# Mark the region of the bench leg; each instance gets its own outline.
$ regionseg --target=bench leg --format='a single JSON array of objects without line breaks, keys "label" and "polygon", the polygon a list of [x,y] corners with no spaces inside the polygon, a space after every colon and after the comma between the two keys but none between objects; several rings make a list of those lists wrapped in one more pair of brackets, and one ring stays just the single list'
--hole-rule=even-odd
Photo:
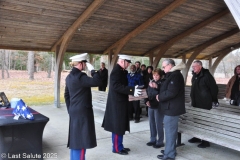
[{"label": "bench leg", "polygon": [[177,147],[185,145],[184,143],[181,143],[181,133],[178,132],[177,144],[176,148]]}]

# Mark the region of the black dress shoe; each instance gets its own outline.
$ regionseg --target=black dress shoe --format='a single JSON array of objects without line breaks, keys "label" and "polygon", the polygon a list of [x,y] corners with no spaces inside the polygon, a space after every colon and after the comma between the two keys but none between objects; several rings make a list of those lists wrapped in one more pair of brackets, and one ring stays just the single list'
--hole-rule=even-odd
[{"label": "black dress shoe", "polygon": [[206,141],[202,141],[202,143],[198,145],[199,148],[203,148],[210,147],[210,143]]},{"label": "black dress shoe", "polygon": [[164,158],[164,155],[158,155],[157,157],[158,159],[167,160],[175,160],[175,158],[170,158],[168,157]]},{"label": "black dress shoe", "polygon": [[[164,150],[159,151],[163,154],[164,154]],[[175,157],[177,154],[176,152]]]},{"label": "black dress shoe", "polygon": [[123,148],[123,150],[128,151],[126,152],[132,151],[128,148]]},{"label": "black dress shoe", "polygon": [[201,143],[201,139],[199,139],[194,137],[190,139],[187,141],[190,143]]},{"label": "black dress shoe", "polygon": [[141,121],[139,120],[135,120],[135,123],[139,123]]},{"label": "black dress shoe", "polygon": [[155,144],[154,143],[153,148],[159,148],[164,147],[164,144],[158,145],[159,144]]},{"label": "black dress shoe", "polygon": [[152,146],[156,144],[155,140],[154,142],[149,142],[145,145],[149,146]]},{"label": "black dress shoe", "polygon": [[114,152],[113,150],[113,153],[116,153],[122,155],[127,155],[129,153],[127,151],[123,150],[122,150],[118,152]]}]

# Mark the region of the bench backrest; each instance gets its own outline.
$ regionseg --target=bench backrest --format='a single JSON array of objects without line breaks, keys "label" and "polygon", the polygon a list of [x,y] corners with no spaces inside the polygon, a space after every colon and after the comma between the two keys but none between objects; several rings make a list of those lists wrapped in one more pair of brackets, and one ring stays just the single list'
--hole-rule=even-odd
[{"label": "bench backrest", "polygon": [[213,136],[219,134],[217,135],[221,135],[221,137],[225,137],[229,139],[240,141],[240,113],[226,113],[222,110],[217,108],[217,109],[208,110],[192,107],[186,106],[187,113],[181,116],[180,117],[180,123],[188,125],[204,131],[212,132]]}]

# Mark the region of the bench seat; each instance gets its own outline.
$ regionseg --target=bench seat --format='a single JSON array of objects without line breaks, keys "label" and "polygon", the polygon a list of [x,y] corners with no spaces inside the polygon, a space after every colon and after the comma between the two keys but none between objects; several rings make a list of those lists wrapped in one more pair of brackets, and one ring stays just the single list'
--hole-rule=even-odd
[{"label": "bench seat", "polygon": [[182,134],[186,134],[220,145],[236,150],[240,151],[240,113],[226,112],[219,107],[215,109],[210,110],[206,110],[192,107],[186,105],[186,109],[187,113],[185,114],[180,116],[178,133],[178,145],[180,145],[181,135]]}]

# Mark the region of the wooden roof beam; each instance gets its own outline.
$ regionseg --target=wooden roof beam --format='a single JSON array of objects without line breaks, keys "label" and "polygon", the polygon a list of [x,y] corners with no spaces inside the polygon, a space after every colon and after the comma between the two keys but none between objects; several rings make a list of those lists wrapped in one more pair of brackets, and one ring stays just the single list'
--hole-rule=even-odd
[{"label": "wooden roof beam", "polygon": [[203,50],[212,45],[229,37],[239,32],[239,30],[240,29],[236,28],[232,30],[219,36],[212,39],[206,42],[195,48],[193,53],[191,55],[186,64],[186,67],[182,72],[184,78],[186,83],[187,77],[187,75],[190,67],[192,63],[195,59]]},{"label": "wooden roof beam", "polygon": [[[148,55],[148,54],[160,49],[161,49],[156,57],[153,64],[157,64],[162,56],[162,55],[166,54],[165,53],[173,44],[187,36],[200,29],[215,21],[229,13],[229,11],[230,10],[226,9],[222,11],[209,18],[202,22],[196,25],[188,30],[185,31],[171,39],[164,43],[160,44],[156,47],[155,47],[149,51],[143,54],[142,56],[144,56]],[[163,49],[160,48],[166,48],[164,49]]]},{"label": "wooden roof beam", "polygon": [[229,53],[233,50],[232,47],[236,49],[240,48],[240,43],[238,43],[230,47],[228,47],[220,51],[215,52],[210,55],[204,57],[201,59],[209,59],[210,57],[214,58],[219,56],[219,54],[220,56],[222,52],[228,52]]},{"label": "wooden roof beam", "polygon": [[103,4],[106,0],[94,0],[90,5],[79,17],[66,31],[58,41],[52,46],[51,51],[55,51],[56,50],[56,46],[60,44],[63,40],[63,39],[68,37],[69,41],[70,40],[78,28],[92,16]]},{"label": "wooden roof beam", "polygon": [[163,17],[173,10],[186,1],[187,0],[178,0],[171,3],[171,4],[153,16],[129,33],[112,45],[106,49],[103,53],[103,54],[107,54],[110,50],[116,47],[117,47],[120,43],[122,47],[123,46],[132,38],[136,36],[146,29],[147,28],[151,26],[161,19]]},{"label": "wooden roof beam", "polygon": [[206,42],[194,48],[193,48],[186,52],[181,54],[182,55],[183,55],[187,54],[191,52],[195,52],[197,50],[201,50],[201,51],[206,48],[216,43],[232,36],[235,34],[239,33],[239,29],[237,28],[234,29],[221,35]]},{"label": "wooden roof beam", "polygon": [[[211,74],[214,75],[215,72],[217,67],[224,57],[229,54],[232,50],[231,47],[229,47],[227,48],[226,48],[223,50],[219,52],[215,53],[216,54],[220,55],[219,56],[215,61],[211,68],[210,69]],[[237,44],[233,46],[232,47],[236,48],[240,48],[240,43]]]}]

